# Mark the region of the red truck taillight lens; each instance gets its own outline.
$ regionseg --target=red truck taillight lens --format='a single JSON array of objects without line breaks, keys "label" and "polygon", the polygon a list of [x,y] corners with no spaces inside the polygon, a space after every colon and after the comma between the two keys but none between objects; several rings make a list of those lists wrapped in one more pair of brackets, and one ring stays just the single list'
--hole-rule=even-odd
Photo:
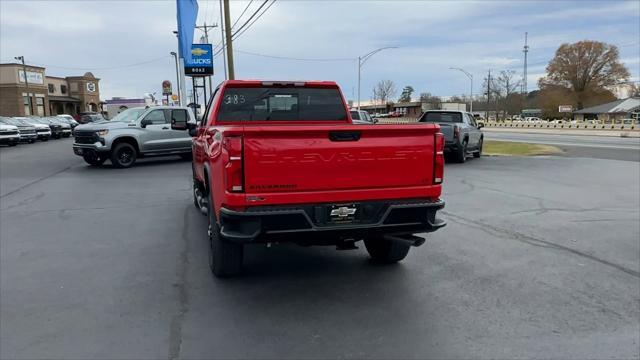
[{"label": "red truck taillight lens", "polygon": [[223,147],[228,154],[228,161],[225,167],[225,178],[226,190],[229,192],[244,192],[243,157],[243,146],[242,137],[238,136],[231,136],[223,138]]},{"label": "red truck taillight lens", "polygon": [[435,133],[435,146],[434,167],[434,171],[433,184],[440,184],[443,182],[444,168],[444,137],[442,133]]}]

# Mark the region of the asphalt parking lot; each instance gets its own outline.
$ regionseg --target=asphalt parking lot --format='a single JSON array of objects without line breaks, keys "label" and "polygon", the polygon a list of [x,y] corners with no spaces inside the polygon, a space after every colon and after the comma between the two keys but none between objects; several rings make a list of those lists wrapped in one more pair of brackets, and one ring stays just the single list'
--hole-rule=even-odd
[{"label": "asphalt parking lot", "polygon": [[207,263],[206,219],[192,206],[189,162],[173,158],[146,160],[131,169],[91,168],[72,153],[70,139],[0,150],[0,357],[25,359],[300,358],[638,358],[640,342],[640,166],[639,162],[581,157],[485,157],[462,164],[447,164],[445,176],[446,228],[429,235],[424,246],[413,249],[405,261],[395,266],[376,266],[368,263],[365,249],[335,252],[334,248],[285,246],[247,248],[244,277],[222,281],[211,277]]}]

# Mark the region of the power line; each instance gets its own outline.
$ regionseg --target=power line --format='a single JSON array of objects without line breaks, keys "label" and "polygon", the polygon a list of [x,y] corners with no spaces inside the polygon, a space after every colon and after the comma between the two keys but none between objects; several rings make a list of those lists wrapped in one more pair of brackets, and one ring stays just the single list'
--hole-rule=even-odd
[{"label": "power line", "polygon": [[347,61],[354,61],[358,59],[354,58],[303,58],[291,57],[271,55],[239,50],[235,49],[236,52],[245,54],[250,55],[270,58],[288,60],[298,61],[321,62]]},{"label": "power line", "polygon": [[119,69],[138,66],[156,62],[160,60],[166,59],[171,56],[164,56],[144,61],[130,64],[120,65],[108,67],[96,68],[71,67],[44,64],[36,62],[31,63],[35,65],[52,68],[56,68],[70,70],[76,70],[95,71],[108,70]]},{"label": "power line", "polygon": [[238,22],[242,17],[248,9],[253,1],[254,0],[250,0],[246,7],[244,9],[234,23],[232,24],[231,29],[233,30]]},{"label": "power line", "polygon": [[269,6],[267,6],[263,12],[251,23],[247,26],[247,28],[235,37],[237,38],[240,36],[250,28],[261,16],[269,10],[269,8],[275,4],[276,0],[273,0]]},{"label": "power line", "polygon": [[267,4],[268,0],[264,0],[264,1],[260,6],[244,23],[239,29],[232,33],[232,36],[235,40],[236,34],[237,34],[244,29],[247,25],[266,4]]}]

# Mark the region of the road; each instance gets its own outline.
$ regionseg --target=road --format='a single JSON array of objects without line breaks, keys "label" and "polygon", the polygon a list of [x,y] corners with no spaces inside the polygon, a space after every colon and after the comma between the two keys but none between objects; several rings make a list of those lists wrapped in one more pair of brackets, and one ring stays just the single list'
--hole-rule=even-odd
[{"label": "road", "polygon": [[365,250],[336,251],[332,248],[280,245],[269,249],[253,245],[246,250],[246,275],[225,281],[212,278],[207,267],[206,220],[191,204],[190,164],[175,158],[142,162],[132,169],[90,168],[72,154],[69,140],[0,149],[0,359],[52,359],[363,358],[638,358],[640,326],[640,188],[640,162],[585,158],[553,157],[484,157],[446,166],[445,192],[447,228],[427,236],[426,245],[413,249],[405,261],[395,266],[374,266],[368,262]]},{"label": "road", "polygon": [[565,155],[571,157],[580,157],[635,161],[640,161],[640,138],[627,138],[603,136],[596,136],[557,134],[544,134],[509,132],[498,132],[485,129],[484,131],[486,139],[491,140],[509,141],[533,143],[545,144],[557,146],[565,151]]}]

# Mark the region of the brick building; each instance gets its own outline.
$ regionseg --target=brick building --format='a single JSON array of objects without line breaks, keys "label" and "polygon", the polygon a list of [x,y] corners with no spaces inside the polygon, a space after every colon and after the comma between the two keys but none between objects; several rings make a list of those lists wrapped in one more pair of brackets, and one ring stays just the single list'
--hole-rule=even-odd
[{"label": "brick building", "polygon": [[43,67],[26,65],[26,84],[23,64],[8,63],[0,65],[0,116],[27,116],[31,115],[44,116],[63,114],[75,115],[81,112],[90,111],[101,111],[101,104],[99,90],[99,79],[89,72],[81,76],[62,77],[47,76]]}]

